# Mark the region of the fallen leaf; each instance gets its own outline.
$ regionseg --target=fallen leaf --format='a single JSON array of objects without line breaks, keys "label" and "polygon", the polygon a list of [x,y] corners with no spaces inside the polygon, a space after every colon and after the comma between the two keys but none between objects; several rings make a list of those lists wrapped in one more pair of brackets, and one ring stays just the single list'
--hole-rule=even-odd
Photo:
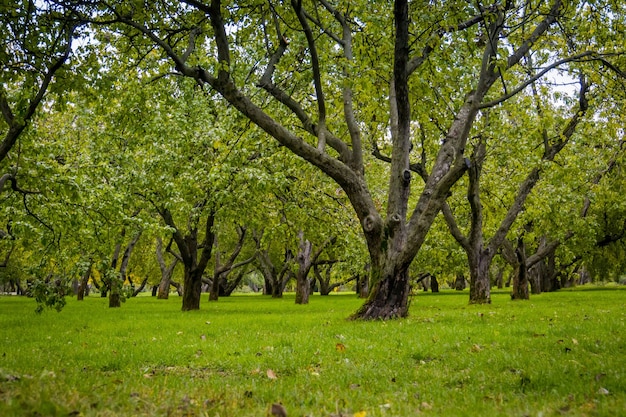
[{"label": "fallen leaf", "polygon": [[180,335],[184,334],[183,333],[182,331],[179,331],[175,334]]},{"label": "fallen leaf", "polygon": [[287,413],[285,407],[281,404],[275,403],[271,405],[270,412],[272,416],[285,417],[287,417]]},{"label": "fallen leaf", "polygon": [[269,369],[267,369],[266,373],[267,377],[271,380],[273,380],[277,379],[277,375],[276,374],[273,370]]},{"label": "fallen leaf", "polygon": [[345,345],[341,343],[337,343],[336,346],[336,350],[340,352],[345,352],[346,350],[346,349]]},{"label": "fallen leaf", "polygon": [[572,338],[572,342],[574,345],[578,345],[578,343],[577,339]]},{"label": "fallen leaf", "polygon": [[201,340],[204,340],[202,341],[206,340],[206,334],[205,336],[204,334],[200,336]]},{"label": "fallen leaf", "polygon": [[353,417],[366,417],[367,413],[366,411],[360,411],[355,413],[354,412]]},{"label": "fallen leaf", "polygon": [[610,393],[606,388],[602,387],[598,390],[598,392],[597,393],[601,395],[609,395]]},{"label": "fallen leaf", "polygon": [[422,402],[420,406],[421,409],[424,410],[430,410],[432,409],[432,405],[426,402]]}]

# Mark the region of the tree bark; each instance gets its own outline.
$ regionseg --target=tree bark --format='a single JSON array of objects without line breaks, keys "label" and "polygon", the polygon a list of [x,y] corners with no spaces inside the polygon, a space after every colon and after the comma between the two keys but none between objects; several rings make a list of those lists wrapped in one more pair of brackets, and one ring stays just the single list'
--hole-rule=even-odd
[{"label": "tree bark", "polygon": [[434,293],[438,293],[439,291],[439,284],[435,275],[432,275],[431,278],[431,292]]},{"label": "tree bark", "polygon": [[[161,273],[161,279],[159,283],[157,293],[156,292],[157,299],[168,299],[169,295],[171,279],[175,268],[178,263],[179,259],[175,255],[173,261],[167,266],[164,258],[163,243],[160,237],[156,237],[156,255],[159,266]],[[167,247],[170,247],[171,243],[171,240]]]},{"label": "tree bark", "polygon": [[515,252],[518,260],[519,266],[513,280],[513,288],[511,296],[512,300],[529,300],[529,285],[527,271],[527,266],[525,250],[525,245],[522,237],[520,238]]},{"label": "tree bark", "polygon": [[93,264],[93,260],[90,260],[89,266],[87,268],[82,275],[80,280],[78,289],[77,294],[77,301],[83,301],[86,294],[89,279],[91,275],[91,269]]}]

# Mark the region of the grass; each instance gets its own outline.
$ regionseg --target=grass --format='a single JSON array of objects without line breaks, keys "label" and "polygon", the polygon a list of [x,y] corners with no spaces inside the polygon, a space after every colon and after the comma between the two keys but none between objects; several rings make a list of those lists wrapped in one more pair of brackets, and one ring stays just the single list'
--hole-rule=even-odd
[{"label": "grass", "polygon": [[166,301],[145,297],[129,300],[119,309],[108,309],[106,300],[93,297],[79,303],[71,298],[62,313],[51,311],[36,316],[34,300],[7,296],[0,298],[0,416],[266,416],[272,403],[282,403],[290,416],[611,416],[626,415],[626,289],[590,287],[539,295],[526,302],[512,302],[507,292],[493,293],[493,304],[486,306],[468,305],[468,294],[449,291],[415,296],[409,319],[386,322],[352,322],[345,319],[362,303],[352,295],[315,296],[308,306],[296,306],[291,295],[279,300],[252,295],[227,297],[210,304],[203,295],[201,311],[182,313],[178,296]]}]

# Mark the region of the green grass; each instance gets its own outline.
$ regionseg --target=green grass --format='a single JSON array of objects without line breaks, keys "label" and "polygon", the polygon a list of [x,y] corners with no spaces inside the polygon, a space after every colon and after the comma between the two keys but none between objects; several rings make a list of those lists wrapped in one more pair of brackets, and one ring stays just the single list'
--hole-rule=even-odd
[{"label": "green grass", "polygon": [[410,318],[388,322],[352,322],[345,319],[362,303],[352,295],[315,296],[308,306],[295,306],[292,295],[280,300],[251,295],[226,298],[211,304],[203,294],[202,311],[182,313],[178,296],[166,301],[145,297],[129,300],[119,309],[108,309],[106,300],[91,297],[80,303],[71,298],[62,313],[47,311],[37,316],[33,299],[0,296],[0,415],[59,416],[135,416],[266,416],[272,403],[282,403],[290,416],[545,416],[626,416],[626,289],[581,288],[536,296],[526,302],[512,302],[507,292],[494,293],[492,306],[468,306],[468,294],[446,291],[439,294],[420,294],[413,299]]}]

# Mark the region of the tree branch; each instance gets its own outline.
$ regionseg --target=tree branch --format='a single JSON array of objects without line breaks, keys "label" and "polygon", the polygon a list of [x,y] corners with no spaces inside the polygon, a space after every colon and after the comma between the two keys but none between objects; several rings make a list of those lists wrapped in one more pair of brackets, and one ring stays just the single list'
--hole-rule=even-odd
[{"label": "tree branch", "polygon": [[307,41],[311,62],[314,85],[316,93],[316,99],[318,107],[318,133],[317,131],[318,140],[317,149],[321,152],[325,151],[326,140],[325,136],[326,130],[326,105],[322,85],[319,57],[317,52],[317,48],[313,34],[309,25],[305,14],[302,8],[302,0],[292,0],[291,2],[305,35]]}]

